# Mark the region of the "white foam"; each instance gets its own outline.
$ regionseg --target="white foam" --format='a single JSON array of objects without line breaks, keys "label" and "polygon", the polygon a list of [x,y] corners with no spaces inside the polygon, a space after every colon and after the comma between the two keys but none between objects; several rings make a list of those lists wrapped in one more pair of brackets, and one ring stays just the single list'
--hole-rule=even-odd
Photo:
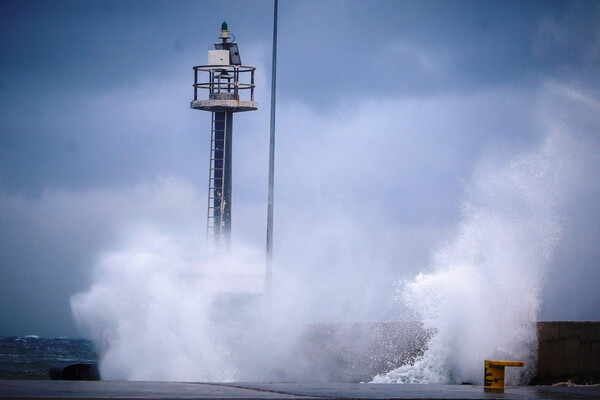
[{"label": "white foam", "polygon": [[[531,378],[537,345],[535,324],[540,305],[540,292],[544,267],[548,264],[554,247],[559,237],[559,229],[556,208],[560,199],[560,168],[568,154],[565,150],[566,138],[559,134],[551,134],[539,148],[504,161],[490,158],[480,166],[468,191],[468,199],[464,205],[462,222],[455,238],[436,252],[432,266],[433,272],[420,274],[403,288],[403,300],[419,317],[426,328],[434,331],[426,352],[412,364],[375,377],[374,382],[423,383],[438,383],[445,384],[466,382],[483,383],[483,360],[498,359],[525,361],[528,367],[516,375],[522,381]],[[514,382],[512,375],[508,380]]]}]

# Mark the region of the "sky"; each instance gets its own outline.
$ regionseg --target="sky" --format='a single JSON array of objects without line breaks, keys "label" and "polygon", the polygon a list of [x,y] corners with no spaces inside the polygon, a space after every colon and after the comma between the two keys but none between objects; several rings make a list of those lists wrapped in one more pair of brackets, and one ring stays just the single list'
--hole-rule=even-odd
[{"label": "sky", "polygon": [[[541,146],[549,135],[561,135],[556,162],[564,162],[565,178],[557,207],[561,233],[545,273],[539,319],[600,319],[600,186],[598,182],[600,138],[600,3],[588,1],[279,1],[274,267],[275,283],[284,270],[329,300],[327,293],[339,293],[325,318],[340,315],[394,319],[396,284],[430,267],[432,253],[457,231],[470,182],[480,167]],[[208,51],[217,37],[224,19],[239,45],[243,64],[257,67],[256,90],[259,111],[234,115],[233,241],[261,252],[265,244],[269,131],[269,111],[273,5],[271,1],[4,1],[0,2],[0,174],[0,335],[79,336],[70,305],[71,296],[89,289],[104,256],[128,248],[149,229],[180,240],[204,241],[210,124],[210,113],[191,110],[193,66],[205,64]]]}]

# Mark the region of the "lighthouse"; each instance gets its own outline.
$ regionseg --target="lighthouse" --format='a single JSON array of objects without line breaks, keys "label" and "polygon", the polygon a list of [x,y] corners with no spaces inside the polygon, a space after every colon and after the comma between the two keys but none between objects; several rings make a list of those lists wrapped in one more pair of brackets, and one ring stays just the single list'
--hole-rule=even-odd
[{"label": "lighthouse", "polygon": [[190,105],[192,109],[212,112],[211,124],[207,222],[207,237],[213,240],[217,248],[229,249],[231,230],[232,195],[232,165],[233,113],[257,110],[258,105],[254,100],[254,89],[255,67],[243,66],[235,38],[229,32],[226,22],[223,22],[218,42],[214,43],[214,49],[209,50],[207,65],[193,67],[194,71],[194,96]]}]

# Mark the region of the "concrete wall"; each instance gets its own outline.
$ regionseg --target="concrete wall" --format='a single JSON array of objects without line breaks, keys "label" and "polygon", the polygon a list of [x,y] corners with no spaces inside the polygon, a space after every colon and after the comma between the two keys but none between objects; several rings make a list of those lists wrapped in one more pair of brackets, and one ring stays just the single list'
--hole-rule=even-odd
[{"label": "concrete wall", "polygon": [[550,384],[569,380],[575,383],[600,383],[600,321],[583,322],[567,321],[565,322],[538,322],[538,331],[539,344],[538,351],[537,376],[532,383],[541,384]]}]

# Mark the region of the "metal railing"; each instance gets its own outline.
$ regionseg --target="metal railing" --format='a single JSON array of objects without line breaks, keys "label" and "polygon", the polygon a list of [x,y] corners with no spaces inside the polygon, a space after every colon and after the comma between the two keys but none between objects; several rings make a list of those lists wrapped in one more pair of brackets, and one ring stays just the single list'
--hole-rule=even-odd
[{"label": "metal railing", "polygon": [[[224,99],[240,100],[240,92],[245,90],[249,92],[250,101],[254,101],[254,77],[255,67],[232,65],[208,65],[204,66],[194,66],[194,101],[198,100],[198,89],[209,90],[209,99],[216,99],[222,93]],[[208,76],[208,82],[199,82],[199,73],[206,72]],[[250,76],[250,83],[240,81],[240,77],[245,77],[247,80],[248,72]]]}]

